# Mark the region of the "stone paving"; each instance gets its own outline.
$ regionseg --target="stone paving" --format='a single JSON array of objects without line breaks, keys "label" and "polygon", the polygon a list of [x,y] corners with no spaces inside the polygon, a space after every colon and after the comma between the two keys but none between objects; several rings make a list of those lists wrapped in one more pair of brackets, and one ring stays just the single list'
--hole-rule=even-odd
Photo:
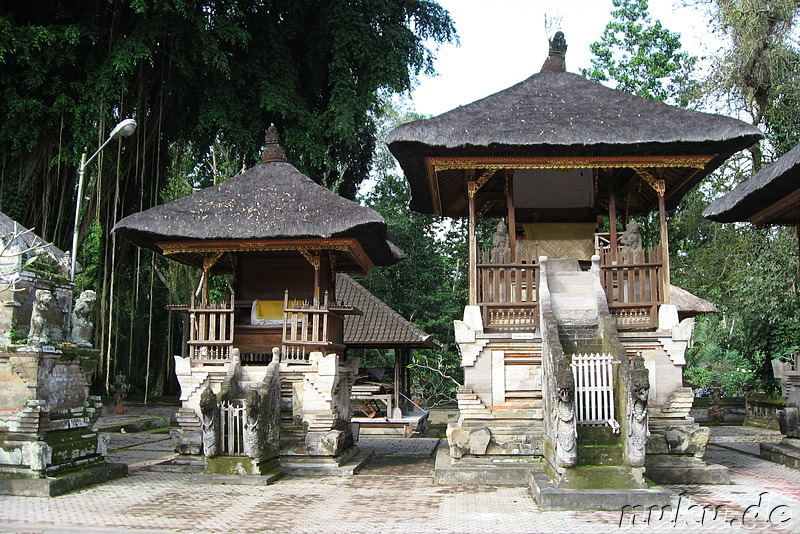
[{"label": "stone paving", "polygon": [[800,532],[800,472],[724,446],[770,440],[776,436],[747,428],[714,427],[712,431],[718,444],[709,447],[707,459],[731,468],[732,486],[668,486],[674,495],[671,509],[647,515],[641,511],[611,512],[541,512],[525,488],[435,486],[431,478],[436,439],[365,439],[362,445],[371,447],[377,456],[361,474],[351,477],[287,477],[270,486],[218,485],[189,485],[187,475],[148,471],[148,466],[174,456],[167,432],[113,433],[110,445],[110,461],[128,462],[130,476],[55,498],[0,497],[0,534],[87,534],[116,532],[155,533],[254,533],[259,532],[408,533],[486,532],[509,533],[553,532],[597,533],[701,530],[705,532]]}]

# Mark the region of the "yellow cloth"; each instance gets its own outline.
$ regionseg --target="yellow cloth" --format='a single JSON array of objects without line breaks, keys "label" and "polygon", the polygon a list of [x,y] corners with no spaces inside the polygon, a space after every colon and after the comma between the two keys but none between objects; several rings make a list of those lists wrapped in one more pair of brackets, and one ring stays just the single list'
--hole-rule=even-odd
[{"label": "yellow cloth", "polygon": [[279,300],[258,300],[254,302],[254,316],[258,319],[279,320],[283,320],[283,301]]}]

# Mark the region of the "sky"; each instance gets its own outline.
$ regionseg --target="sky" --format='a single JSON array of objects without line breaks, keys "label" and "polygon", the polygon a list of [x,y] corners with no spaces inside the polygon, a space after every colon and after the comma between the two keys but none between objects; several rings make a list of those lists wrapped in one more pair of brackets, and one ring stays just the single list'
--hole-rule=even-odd
[{"label": "sky", "polygon": [[[591,66],[590,44],[598,40],[610,19],[613,6],[611,0],[559,0],[555,2],[542,0],[438,0],[439,4],[451,13],[461,45],[441,45],[436,52],[435,68],[439,76],[432,77],[420,76],[418,86],[412,93],[410,107],[424,115],[437,115],[461,105],[467,104],[516,84],[539,71],[548,54],[548,33],[545,27],[545,19],[553,21],[549,34],[561,29],[565,34],[568,47],[566,58],[567,71],[576,73]],[[649,0],[651,20],[659,19],[668,30],[680,33],[684,50],[701,58],[715,52],[721,44],[709,34],[707,15],[700,8],[686,7],[683,0]]]}]

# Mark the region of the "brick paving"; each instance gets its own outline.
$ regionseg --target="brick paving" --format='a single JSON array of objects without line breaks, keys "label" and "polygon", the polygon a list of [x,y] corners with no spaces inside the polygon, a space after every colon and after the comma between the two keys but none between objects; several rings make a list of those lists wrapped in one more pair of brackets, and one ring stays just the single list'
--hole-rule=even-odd
[{"label": "brick paving", "polygon": [[[319,478],[287,477],[271,486],[217,485],[189,485],[187,475],[149,471],[145,467],[173,455],[167,433],[114,434],[110,444],[110,460],[130,462],[131,476],[54,498],[37,498],[0,496],[0,533],[63,534],[86,534],[118,532],[155,533],[254,533],[258,532],[405,533],[487,532],[507,533],[560,532],[586,533],[675,531],[698,530],[705,532],[800,532],[800,472],[727,448],[710,445],[707,459],[731,468],[732,486],[668,486],[674,493],[672,508],[659,516],[622,515],[617,512],[541,512],[526,488],[434,486],[431,476],[434,440],[368,440],[378,457],[359,476]],[[754,443],[750,430],[742,431],[743,442]],[[734,432],[726,429],[719,437]],[[739,443],[732,439],[724,443]]]}]

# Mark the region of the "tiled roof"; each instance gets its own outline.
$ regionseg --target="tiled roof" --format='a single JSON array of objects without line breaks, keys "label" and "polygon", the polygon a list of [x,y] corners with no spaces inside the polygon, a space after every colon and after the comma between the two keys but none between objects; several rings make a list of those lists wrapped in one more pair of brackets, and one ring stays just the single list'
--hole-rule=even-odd
[{"label": "tiled roof", "polygon": [[336,282],[336,298],[341,304],[355,307],[362,311],[362,315],[346,316],[344,320],[344,341],[346,345],[354,347],[381,347],[408,346],[418,348],[430,348],[437,345],[430,335],[420,330],[379,299],[348,275],[338,274]]}]

